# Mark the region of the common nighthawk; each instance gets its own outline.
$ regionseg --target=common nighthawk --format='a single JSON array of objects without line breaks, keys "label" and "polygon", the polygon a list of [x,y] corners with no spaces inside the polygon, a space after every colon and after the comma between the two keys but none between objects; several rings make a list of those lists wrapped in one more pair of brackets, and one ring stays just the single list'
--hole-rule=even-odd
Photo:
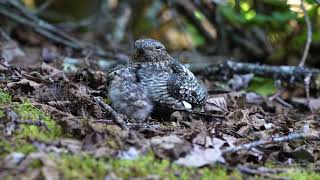
[{"label": "common nighthawk", "polygon": [[108,73],[109,86],[109,97],[112,101],[112,105],[118,112],[126,115],[130,118],[144,120],[152,111],[153,107],[164,107],[182,110],[186,110],[191,109],[192,105],[204,105],[207,95],[206,89],[196,78],[193,73],[178,61],[170,56],[163,45],[159,42],[153,39],[140,39],[135,42],[135,49],[136,51],[128,65],[116,68]]}]

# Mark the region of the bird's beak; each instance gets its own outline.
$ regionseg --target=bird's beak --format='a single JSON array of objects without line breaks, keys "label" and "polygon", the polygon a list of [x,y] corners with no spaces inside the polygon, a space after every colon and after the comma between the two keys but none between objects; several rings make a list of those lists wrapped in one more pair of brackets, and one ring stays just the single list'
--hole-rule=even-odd
[{"label": "bird's beak", "polygon": [[144,49],[142,47],[138,47],[136,48],[136,52],[139,56],[140,55],[144,54]]},{"label": "bird's beak", "polygon": [[143,48],[135,47],[135,51],[136,50],[134,55],[133,58],[134,59],[137,61],[139,61],[139,59],[143,58],[144,54],[145,53]]}]

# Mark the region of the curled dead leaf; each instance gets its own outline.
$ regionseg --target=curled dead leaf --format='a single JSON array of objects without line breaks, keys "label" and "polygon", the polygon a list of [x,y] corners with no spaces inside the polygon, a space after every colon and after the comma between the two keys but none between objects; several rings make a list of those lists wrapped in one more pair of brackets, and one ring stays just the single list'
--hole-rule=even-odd
[{"label": "curled dead leaf", "polygon": [[208,112],[215,112],[213,111],[220,112],[228,112],[227,104],[226,99],[224,96],[218,96],[216,97],[210,97],[208,98],[204,107],[205,111]]}]

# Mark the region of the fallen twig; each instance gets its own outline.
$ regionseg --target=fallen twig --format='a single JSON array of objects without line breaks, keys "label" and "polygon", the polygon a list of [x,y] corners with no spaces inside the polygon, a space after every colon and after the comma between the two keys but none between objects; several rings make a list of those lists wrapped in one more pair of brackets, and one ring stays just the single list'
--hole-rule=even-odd
[{"label": "fallen twig", "polygon": [[46,130],[50,130],[49,129],[46,123],[40,120],[22,120],[19,119],[12,121],[17,124],[33,125],[43,127],[45,127]]},{"label": "fallen twig", "polygon": [[1,36],[0,37],[4,39],[6,41],[10,41],[11,39],[9,35],[1,28],[0,29],[0,34]]},{"label": "fallen twig", "polygon": [[226,149],[221,152],[223,153],[232,153],[241,150],[248,150],[255,147],[263,145],[278,143],[293,140],[308,138],[311,138],[320,139],[319,134],[309,132],[307,133],[293,133],[286,136],[276,137],[271,138],[266,140],[262,140],[256,141],[238,146],[226,148]]},{"label": "fallen twig", "polygon": [[114,119],[115,122],[121,126],[121,128],[126,129],[128,128],[126,123],[123,118],[118,115],[111,107],[103,102],[99,97],[95,97],[95,100],[96,102],[102,109],[111,114],[111,115]]},{"label": "fallen twig", "polygon": [[75,134],[80,136],[84,136],[86,134],[86,130],[84,127],[82,122],[80,118],[72,115],[72,114],[67,113],[57,109],[57,108],[45,104],[37,103],[32,103],[34,106],[42,109],[47,112],[49,112],[58,124],[64,127],[64,131],[69,133],[71,134]]},{"label": "fallen twig", "polygon": [[243,74],[252,73],[259,76],[279,79],[282,82],[288,84],[283,84],[284,86],[293,87],[302,85],[304,86],[306,77],[310,78],[310,89],[315,90],[320,90],[320,85],[319,81],[320,77],[320,69],[291,66],[279,66],[263,65],[250,63],[246,63],[231,61],[226,61],[223,63],[198,63],[188,64],[189,69],[195,73],[202,74],[208,76],[220,77],[224,78],[229,77],[229,78],[233,76],[233,74]]},{"label": "fallen twig", "polygon": [[209,41],[215,41],[217,38],[217,32],[215,27],[204,15],[200,21],[197,17],[195,12],[199,11],[198,10],[196,6],[194,5],[192,1],[180,0],[176,0],[178,1],[172,1],[174,4],[175,5],[182,8],[183,10],[182,12],[184,13],[192,19],[196,24],[199,29],[203,34]]},{"label": "fallen twig", "polygon": [[[41,23],[39,22],[37,23],[30,20],[18,14],[12,12],[12,11],[0,6],[0,14],[1,14],[9,18],[18,23],[34,28],[34,30],[43,36],[55,42],[60,43],[64,45],[80,51],[81,45],[74,42],[71,42],[58,36],[47,30],[43,29],[43,27],[41,27]],[[39,25],[40,23],[40,27]]]},{"label": "fallen twig", "polygon": [[32,12],[19,3],[17,0],[13,0],[0,1],[0,14],[5,16],[16,22],[30,27],[43,36],[54,42],[59,43],[77,50],[83,51],[84,50],[89,50],[93,52],[93,54],[104,57],[114,57],[113,53],[104,51],[100,48],[96,47],[96,46],[81,42],[77,39],[70,36],[49,23],[39,18]]},{"label": "fallen twig", "polygon": [[114,122],[112,120],[104,119],[100,119],[98,120],[94,120],[94,123],[109,124],[112,124]]},{"label": "fallen twig", "polygon": [[41,13],[49,7],[54,1],[55,0],[47,0],[43,3],[36,9],[35,14],[40,14]]},{"label": "fallen twig", "polygon": [[268,169],[264,167],[262,168],[264,169],[256,169],[243,165],[238,165],[236,169],[243,173],[249,174],[252,175],[257,175],[262,176],[269,179],[285,180],[289,179],[286,177],[282,177],[274,175],[275,174],[277,174],[285,172],[287,172],[283,170],[281,171],[274,170],[272,169]]}]

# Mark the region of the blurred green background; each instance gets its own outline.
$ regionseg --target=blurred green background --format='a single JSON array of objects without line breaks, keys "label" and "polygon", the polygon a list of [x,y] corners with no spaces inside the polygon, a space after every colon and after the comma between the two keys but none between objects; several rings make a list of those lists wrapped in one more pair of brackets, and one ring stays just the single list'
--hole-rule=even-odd
[{"label": "blurred green background", "polygon": [[[161,40],[172,51],[195,51],[207,55],[230,57],[247,61],[271,64],[282,64],[297,65],[301,58],[307,37],[307,31],[303,13],[300,7],[300,0],[23,0],[26,6],[35,11],[44,18],[59,25],[67,30],[82,32],[94,32],[103,42],[107,46],[115,47],[141,37],[150,37]],[[319,18],[320,14],[319,6],[316,1],[308,0],[303,2],[311,22],[313,31],[312,42],[307,62],[308,66],[319,68],[320,46]]]}]

